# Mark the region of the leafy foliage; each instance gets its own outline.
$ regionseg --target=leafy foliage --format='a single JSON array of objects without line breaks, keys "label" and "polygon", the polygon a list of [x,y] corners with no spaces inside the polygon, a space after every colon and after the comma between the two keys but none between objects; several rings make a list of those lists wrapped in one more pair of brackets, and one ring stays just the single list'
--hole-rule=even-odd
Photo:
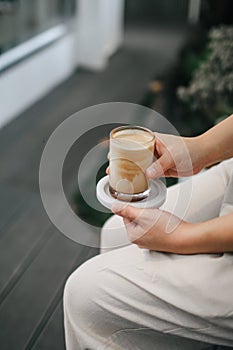
[{"label": "leafy foliage", "polygon": [[233,39],[233,26],[222,26],[209,31],[209,40],[206,50],[207,54],[199,66],[194,72],[192,79],[187,87],[179,87],[177,91],[180,99],[189,104],[192,111],[200,111],[210,117],[215,119],[220,116],[225,116],[231,113],[233,104]]}]

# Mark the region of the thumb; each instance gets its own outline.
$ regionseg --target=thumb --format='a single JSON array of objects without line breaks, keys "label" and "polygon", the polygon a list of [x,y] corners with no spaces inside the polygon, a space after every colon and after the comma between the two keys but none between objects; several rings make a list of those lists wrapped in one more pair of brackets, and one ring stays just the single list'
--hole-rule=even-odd
[{"label": "thumb", "polygon": [[170,152],[165,152],[162,156],[155,161],[146,171],[146,176],[147,174],[148,178],[152,178],[164,176],[164,174],[168,169],[172,167],[173,164],[171,156],[169,153]]},{"label": "thumb", "polygon": [[136,208],[129,205],[127,205],[116,203],[118,204],[113,204],[112,209],[111,207],[112,212],[124,218],[125,219],[129,219],[127,220],[132,221],[136,220],[141,213],[142,209]]}]

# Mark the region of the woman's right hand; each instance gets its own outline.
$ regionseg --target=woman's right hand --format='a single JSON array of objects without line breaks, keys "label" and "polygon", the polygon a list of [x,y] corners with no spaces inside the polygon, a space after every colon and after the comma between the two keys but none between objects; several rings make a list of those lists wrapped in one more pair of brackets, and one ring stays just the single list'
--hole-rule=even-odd
[{"label": "woman's right hand", "polygon": [[157,159],[146,171],[148,178],[155,178],[164,176],[169,177],[181,177],[190,176],[199,172],[205,165],[205,160],[201,137],[183,137],[158,133],[155,133],[156,140],[155,143],[155,156]]}]

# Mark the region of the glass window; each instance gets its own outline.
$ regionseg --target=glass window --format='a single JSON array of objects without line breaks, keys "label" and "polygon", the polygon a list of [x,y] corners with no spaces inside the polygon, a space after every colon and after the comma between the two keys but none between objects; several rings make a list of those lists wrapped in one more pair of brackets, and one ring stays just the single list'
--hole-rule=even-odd
[{"label": "glass window", "polygon": [[0,54],[36,35],[58,24],[63,23],[68,20],[71,16],[75,14],[76,6],[76,0],[0,0]]}]

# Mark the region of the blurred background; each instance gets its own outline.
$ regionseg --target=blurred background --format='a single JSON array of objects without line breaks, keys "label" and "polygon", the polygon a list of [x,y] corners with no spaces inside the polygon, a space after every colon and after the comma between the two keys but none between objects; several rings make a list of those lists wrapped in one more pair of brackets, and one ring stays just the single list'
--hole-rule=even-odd
[{"label": "blurred background", "polygon": [[[99,252],[97,248],[92,248],[75,243],[63,236],[51,223],[44,210],[39,193],[39,164],[44,147],[50,135],[59,124],[72,114],[85,108],[99,103],[120,101],[140,104],[159,112],[173,124],[181,135],[193,136],[199,134],[232,113],[233,95],[233,2],[229,0],[17,0],[0,0],[0,200],[0,339],[1,349],[20,350],[65,349],[63,325],[62,296],[65,281],[70,273],[82,263]],[[63,183],[66,194],[72,208],[84,221],[96,226],[94,233],[99,238],[101,227],[110,214],[93,209],[84,201],[77,184],[77,170],[85,154],[98,143],[108,139],[109,127],[91,130],[73,145],[65,162],[63,172]],[[100,168],[96,158],[87,168],[85,182],[87,197],[94,198],[96,181],[103,176],[107,162]],[[95,182],[90,181],[93,168],[99,168]],[[107,141],[103,147],[103,158],[107,155],[108,147]],[[166,185],[172,185],[175,180],[170,180]],[[83,226],[79,230],[90,230]]]}]

